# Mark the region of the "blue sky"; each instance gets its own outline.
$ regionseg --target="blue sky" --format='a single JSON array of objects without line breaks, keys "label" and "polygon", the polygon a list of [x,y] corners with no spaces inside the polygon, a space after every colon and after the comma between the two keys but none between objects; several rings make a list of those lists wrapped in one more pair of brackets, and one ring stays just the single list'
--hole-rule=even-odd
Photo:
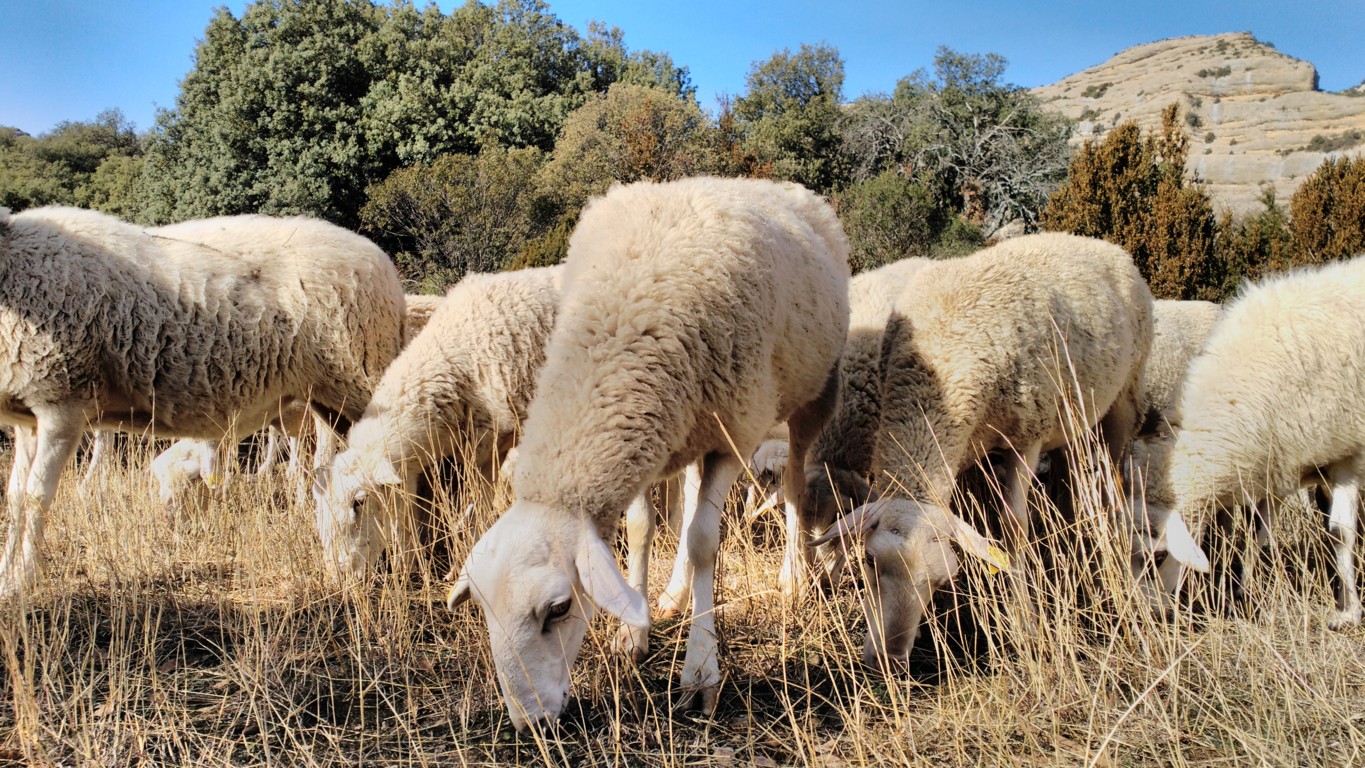
[{"label": "blue sky", "polygon": [[[1008,58],[1007,80],[1025,86],[1042,85],[1098,63],[1129,46],[1175,36],[1249,30],[1284,53],[1315,63],[1323,90],[1339,90],[1365,81],[1365,61],[1358,52],[1365,35],[1365,0],[1221,0],[1214,2],[1071,0],[977,0],[894,2],[890,0],[690,0],[684,4],[642,0],[549,0],[552,11],[581,30],[591,18],[622,28],[629,47],[669,51],[677,62],[689,67],[703,107],[713,108],[717,93],[741,94],[750,65],[781,49],[822,42],[838,47],[846,65],[845,97],[890,90],[899,78],[930,63],[939,44],[965,52],[997,52]],[[64,120],[89,120],[106,107],[118,107],[142,130],[152,125],[156,107],[173,107],[179,81],[191,66],[194,47],[218,2],[195,0],[104,0],[0,0],[0,124],[14,125],[36,135]],[[234,0],[227,7],[239,14],[245,2]],[[445,0],[438,4],[447,11],[456,3]]]}]

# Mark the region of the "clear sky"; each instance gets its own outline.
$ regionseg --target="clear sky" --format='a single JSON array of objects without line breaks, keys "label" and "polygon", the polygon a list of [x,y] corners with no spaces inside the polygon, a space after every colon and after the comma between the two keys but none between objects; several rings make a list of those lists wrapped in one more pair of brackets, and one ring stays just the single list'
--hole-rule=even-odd
[{"label": "clear sky", "polygon": [[[549,0],[551,11],[581,30],[591,18],[622,28],[628,47],[668,51],[678,63],[689,67],[703,107],[714,108],[716,93],[742,94],[749,67],[780,49],[821,42],[836,46],[846,63],[845,97],[851,99],[867,92],[889,91],[900,77],[930,64],[939,44],[970,53],[1000,52],[1009,62],[1006,80],[1026,87],[1046,84],[1102,61],[1132,45],[1183,35],[1250,31],[1282,52],[1315,63],[1323,90],[1340,90],[1365,81],[1365,60],[1360,53],[1365,34],[1365,0],[1119,0],[939,0],[935,2],[878,0],[690,0]],[[38,134],[65,120],[88,120],[104,108],[117,107],[142,130],[152,125],[156,107],[173,108],[179,81],[191,66],[194,47],[218,3],[211,0],[0,0],[0,123]],[[238,15],[246,3],[234,0],[225,4]],[[448,12],[455,0],[438,3]]]}]

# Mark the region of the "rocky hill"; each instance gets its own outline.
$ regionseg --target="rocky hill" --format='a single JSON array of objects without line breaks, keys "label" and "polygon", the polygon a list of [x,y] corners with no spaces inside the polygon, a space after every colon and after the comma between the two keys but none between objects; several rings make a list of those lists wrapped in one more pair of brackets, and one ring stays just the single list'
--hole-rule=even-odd
[{"label": "rocky hill", "polygon": [[1297,185],[1329,156],[1365,155],[1365,84],[1337,94],[1317,91],[1317,72],[1312,64],[1284,55],[1247,33],[1169,39],[1127,49],[1101,64],[1034,91],[1046,104],[1079,121],[1076,143],[1101,137],[1105,131],[1126,120],[1135,120],[1145,129],[1158,126],[1163,107],[1179,101],[1192,142],[1188,167],[1207,182],[1216,207],[1242,213],[1260,210],[1261,184],[1273,182],[1279,201],[1286,206]]}]

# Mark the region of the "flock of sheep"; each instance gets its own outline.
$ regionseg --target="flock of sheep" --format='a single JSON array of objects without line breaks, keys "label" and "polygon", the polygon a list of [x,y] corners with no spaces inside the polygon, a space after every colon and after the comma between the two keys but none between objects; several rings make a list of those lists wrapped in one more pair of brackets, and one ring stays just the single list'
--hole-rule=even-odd
[{"label": "flock of sheep", "polygon": [[[715,709],[721,679],[714,622],[714,576],[725,498],[747,466],[781,475],[788,534],[780,584],[794,598],[819,580],[836,586],[853,541],[862,542],[868,665],[890,667],[908,657],[933,591],[955,577],[963,555],[1003,568],[1031,545],[1027,491],[1043,455],[1094,430],[1127,476],[1131,499],[1114,499],[1139,577],[1162,603],[1177,597],[1185,570],[1210,568],[1200,539],[1215,510],[1247,505],[1265,527],[1274,500],[1309,485],[1326,489],[1342,590],[1333,628],[1361,620],[1352,553],[1365,450],[1365,259],[1269,278],[1224,308],[1202,302],[1155,302],[1127,252],[1103,241],[1053,233],[1021,236],[955,261],[907,260],[849,279],[847,242],[830,205],[797,184],[702,178],[616,187],[584,209],[563,266],[467,277],[437,303],[405,297],[390,259],[367,239],[305,218],[236,215],[146,230],[88,210],[46,207],[0,218],[0,422],[15,429],[0,596],[29,590],[40,571],[44,520],[61,474],[86,430],[122,430],[182,439],[155,461],[169,506],[194,483],[214,483],[222,448],[273,424],[294,439],[310,419],[319,437],[311,477],[319,537],[333,577],[361,580],[384,559],[404,569],[419,546],[407,504],[424,469],[458,452],[490,480],[502,465],[511,473],[516,502],[475,542],[450,591],[449,607],[471,600],[482,607],[508,712],[518,729],[555,721],[569,693],[569,673],[593,614],[602,610],[623,622],[616,645],[638,659],[646,649],[650,619],[645,577],[655,522],[648,489],[656,482],[682,484],[680,549],[657,613],[692,612],[681,683],[705,713]],[[1004,499],[999,546],[954,512],[950,503],[958,473],[994,455]],[[623,574],[611,545],[626,518],[629,569]]]}]

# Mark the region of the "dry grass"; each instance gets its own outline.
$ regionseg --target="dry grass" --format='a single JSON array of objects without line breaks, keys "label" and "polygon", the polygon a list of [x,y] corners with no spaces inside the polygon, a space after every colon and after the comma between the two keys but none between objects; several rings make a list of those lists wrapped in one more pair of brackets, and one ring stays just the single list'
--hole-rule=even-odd
[{"label": "dry grass", "polygon": [[[613,628],[603,621],[591,633],[575,671],[575,699],[553,739],[517,738],[510,729],[495,683],[481,617],[470,607],[447,613],[441,586],[390,579],[344,596],[325,585],[310,510],[296,507],[284,478],[243,479],[177,536],[152,503],[141,475],[114,462],[100,492],[82,496],[70,474],[51,513],[43,584],[21,603],[0,606],[0,763],[95,766],[572,764],[577,765],[1350,765],[1365,762],[1365,634],[1329,632],[1324,626],[1331,599],[1319,521],[1282,514],[1278,549],[1242,610],[1231,610],[1208,578],[1195,582],[1190,607],[1169,620],[1152,616],[1134,591],[1125,558],[1106,545],[1105,488],[1078,487],[1076,521],[1043,509],[1038,557],[1019,580],[970,564],[954,594],[943,595],[907,674],[889,678],[866,671],[857,663],[864,629],[852,575],[834,597],[814,596],[794,611],[785,608],[776,590],[782,533],[773,516],[744,531],[730,515],[718,587],[725,682],[719,712],[709,721],[671,712],[686,626],[676,621],[655,627],[651,657],[636,669],[606,650]],[[502,487],[491,501],[484,494],[453,545],[457,558],[508,500]],[[673,546],[664,537],[651,583],[662,586]],[[442,509],[464,511],[466,498],[443,499]]]}]

